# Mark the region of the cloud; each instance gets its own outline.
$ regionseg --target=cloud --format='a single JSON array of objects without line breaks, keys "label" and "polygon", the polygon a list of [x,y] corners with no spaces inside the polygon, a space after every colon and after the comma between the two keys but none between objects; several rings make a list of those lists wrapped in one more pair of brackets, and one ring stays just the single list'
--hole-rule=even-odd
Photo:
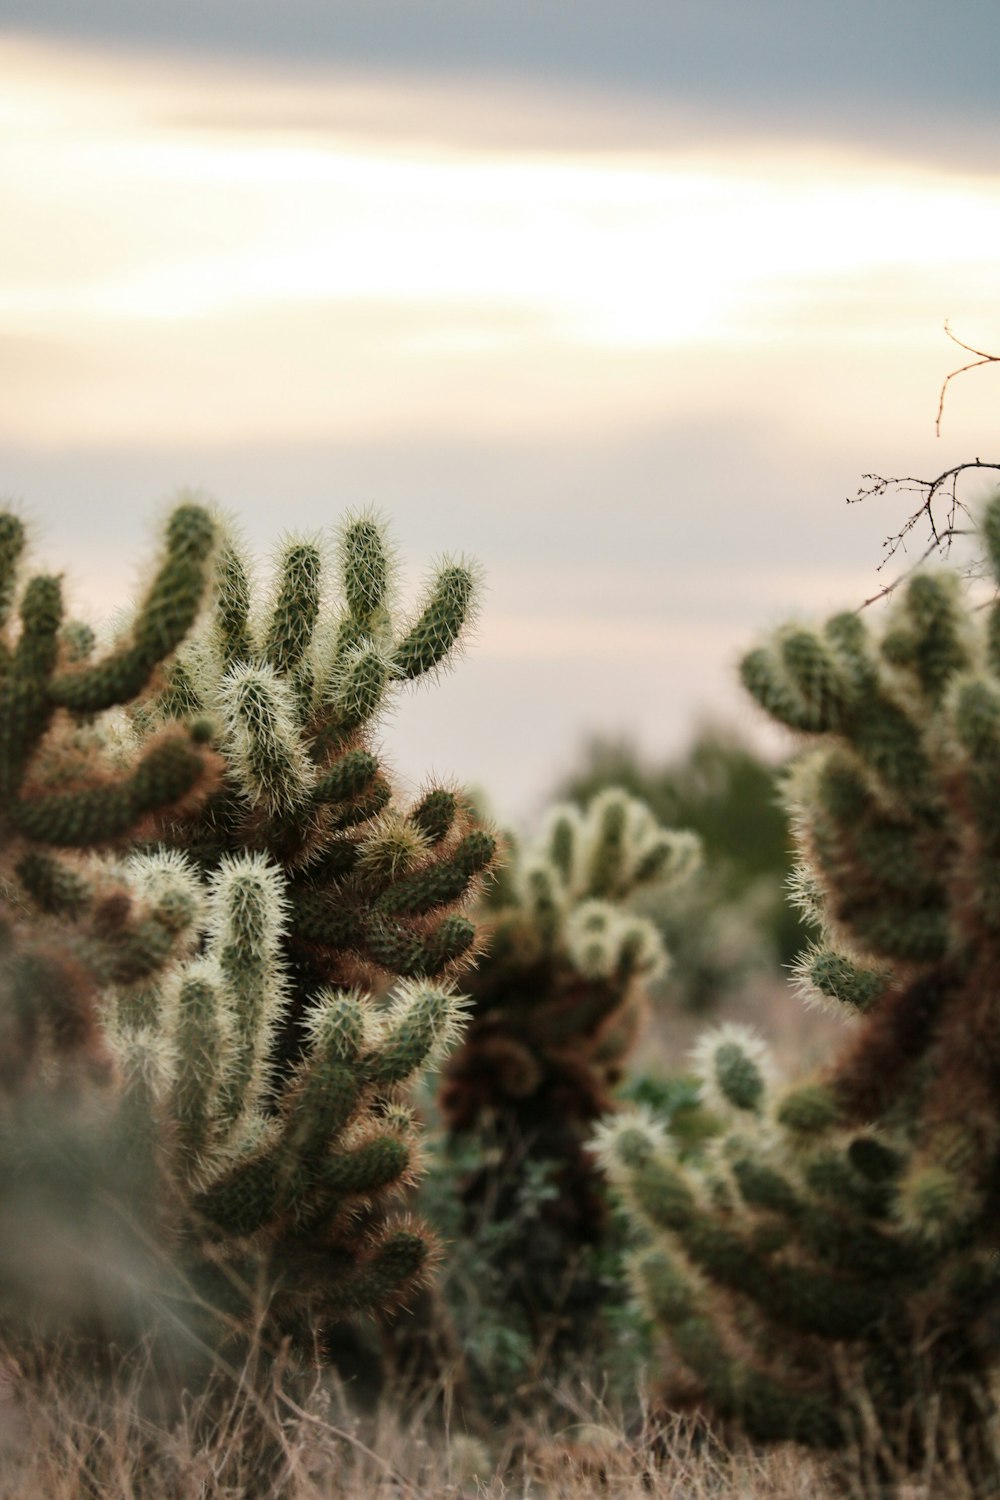
[{"label": "cloud", "polygon": [[623,99],[664,101],[784,134],[886,145],[937,159],[995,161],[989,122],[996,122],[995,58],[1000,50],[1000,12],[975,0],[958,0],[946,7],[932,0],[851,0],[834,7],[825,0],[719,0],[676,0],[667,7],[644,0],[560,0],[540,5],[537,0],[381,0],[372,6],[346,0],[211,0],[172,0],[171,5],[139,6],[125,0],[6,0],[6,25],[56,38],[280,62],[485,78],[494,76],[594,90]]}]

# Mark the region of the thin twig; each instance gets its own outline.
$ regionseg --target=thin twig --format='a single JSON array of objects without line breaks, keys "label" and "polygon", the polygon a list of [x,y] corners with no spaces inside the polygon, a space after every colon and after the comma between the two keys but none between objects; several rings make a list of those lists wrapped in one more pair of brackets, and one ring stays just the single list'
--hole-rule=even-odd
[{"label": "thin twig", "polygon": [[274,1393],[277,1399],[289,1408],[298,1419],[348,1443],[377,1465],[392,1481],[400,1485],[412,1496],[417,1496],[418,1492],[414,1485],[397,1469],[355,1435],[346,1429],[331,1424],[326,1420],[310,1413],[300,1406],[284,1390],[276,1389]]},{"label": "thin twig", "polygon": [[935,425],[936,434],[939,438],[947,389],[951,381],[959,375],[973,369],[987,364],[1000,363],[1000,355],[990,353],[978,349],[959,339],[953,332],[947,319],[943,327],[948,338],[959,347],[972,354],[977,355],[976,359],[950,372],[946,377],[941,387]]},{"label": "thin twig", "polygon": [[[894,491],[920,495],[922,501],[909,516],[899,531],[887,537],[882,544],[884,555],[877,569],[880,573],[901,549],[905,553],[907,540],[921,521],[926,523],[930,540],[917,562],[859,606],[861,610],[888,596],[925,561],[936,552],[948,557],[954,538],[970,534],[971,528],[959,524],[960,517],[970,517],[969,507],[958,495],[959,477],[970,470],[987,470],[1000,473],[1000,461],[985,461],[978,457],[950,467],[931,480],[908,475],[888,477],[867,473],[861,477],[867,481],[847,503],[856,503]],[[935,505],[945,506],[944,516],[935,513]]]}]

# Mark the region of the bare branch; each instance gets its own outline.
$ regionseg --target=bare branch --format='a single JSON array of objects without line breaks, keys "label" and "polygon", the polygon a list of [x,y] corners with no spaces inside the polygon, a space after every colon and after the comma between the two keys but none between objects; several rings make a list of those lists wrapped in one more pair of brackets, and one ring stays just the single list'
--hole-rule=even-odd
[{"label": "bare branch", "polygon": [[994,354],[975,348],[957,337],[946,320],[944,326],[944,330],[948,338],[959,347],[978,358],[950,372],[946,377],[941,387],[935,425],[936,435],[940,437],[944,406],[948,386],[953,379],[963,373],[986,364],[1000,363],[1000,355]]},{"label": "bare branch", "polygon": [[911,476],[885,477],[869,473],[861,476],[867,482],[847,504],[857,503],[892,491],[921,496],[920,504],[910,514],[899,531],[887,537],[882,544],[884,554],[877,571],[881,572],[898,552],[906,553],[908,539],[922,521],[926,523],[928,542],[919,559],[889,584],[861,605],[861,609],[888,596],[925,561],[935,553],[945,557],[950,554],[952,541],[957,537],[969,534],[973,527],[960,524],[963,519],[971,519],[969,507],[958,493],[959,478],[969,470],[986,470],[1000,474],[1000,462],[984,461],[977,457],[951,467],[931,480]]},{"label": "bare branch", "polygon": [[[977,458],[953,465],[931,480],[908,475],[887,477],[869,473],[862,476],[865,482],[855,496],[846,498],[849,505],[892,492],[920,496],[920,502],[897,532],[886,537],[882,544],[883,557],[876,570],[881,572],[899,551],[907,553],[907,542],[921,522],[926,525],[926,545],[918,560],[859,606],[859,611],[887,597],[932,555],[949,556],[953,539],[970,533],[975,528],[959,524],[966,519],[971,520],[970,509],[958,492],[959,480],[971,470],[985,470],[1000,474],[1000,463]],[[948,386],[955,377],[972,369],[1000,362],[1000,356],[977,348],[958,338],[946,319],[944,326],[945,335],[957,346],[977,358],[948,373],[941,387],[935,425],[939,437]],[[974,563],[964,571],[971,577],[978,573]]]}]

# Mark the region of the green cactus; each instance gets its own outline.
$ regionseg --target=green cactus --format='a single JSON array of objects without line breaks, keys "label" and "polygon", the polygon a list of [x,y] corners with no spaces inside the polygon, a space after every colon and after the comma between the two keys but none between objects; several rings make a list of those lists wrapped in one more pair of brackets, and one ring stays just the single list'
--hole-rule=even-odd
[{"label": "green cactus", "polygon": [[[518,1241],[506,1233],[505,1318],[518,1306],[534,1341],[554,1360],[575,1357],[593,1333],[593,1317],[603,1296],[592,1275],[597,1251],[606,1243],[610,1226],[599,1181],[585,1146],[593,1121],[610,1109],[627,1058],[646,1020],[648,981],[665,967],[667,958],[654,924],[628,910],[631,896],[654,883],[681,883],[696,866],[700,852],[696,837],[662,829],[642,802],[613,787],[595,797],[584,812],[567,803],[552,808],[540,841],[523,855],[511,840],[508,862],[483,903],[484,951],[475,970],[463,981],[471,996],[469,1029],[445,1068],[438,1100],[455,1157],[468,1157],[467,1142],[479,1143],[478,1161],[459,1181],[467,1234],[482,1237],[490,1223],[523,1224]],[[534,1191],[541,1174],[547,1179],[544,1195]],[[524,1206],[531,1200],[540,1211],[528,1217]]]},{"label": "green cactus", "polygon": [[[744,659],[743,683],[784,724],[811,737],[787,784],[800,858],[799,899],[822,921],[823,939],[803,956],[797,973],[802,990],[855,1018],[844,1052],[820,1075],[780,1089],[760,1043],[735,1031],[704,1037],[696,1057],[704,1089],[729,1126],[699,1162],[682,1167],[652,1119],[623,1117],[602,1128],[599,1151],[644,1234],[635,1262],[636,1288],[714,1408],[765,1440],[790,1438],[843,1453],[872,1490],[906,1476],[979,1499],[993,1494],[1000,1460],[994,1435],[1000,1274],[996,1227],[1000,1219],[1000,1068],[995,1041],[1000,928],[1000,665],[994,647],[1000,605],[970,605],[952,574],[915,574],[876,632],[858,615],[837,615],[821,630],[790,627]],[[1000,495],[985,510],[986,545],[1000,526]]]},{"label": "green cactus", "polygon": [[211,793],[222,769],[200,724],[171,726],[152,738],[138,761],[124,761],[114,715],[159,672],[194,620],[206,589],[215,541],[214,523],[201,506],[183,502],[168,520],[162,564],[117,646],[96,656],[94,632],[76,622],[64,622],[59,578],[20,576],[25,528],[11,513],[0,513],[0,782],[3,788],[0,834],[0,1300],[10,1331],[28,1320],[61,1331],[110,1312],[114,1260],[123,1243],[94,1186],[106,1180],[105,1130],[116,1109],[122,1082],[107,1025],[107,994],[119,985],[143,990],[188,953],[196,938],[201,896],[160,881],[133,882],[127,867],[127,850],[135,839],[155,837],[167,820]]},{"label": "green cactus", "polygon": [[[153,995],[148,985],[119,989],[110,1035],[125,1085],[107,1143],[134,1141],[136,1119],[153,1142],[168,1216],[164,1227],[179,1244],[174,1272],[202,1292],[207,1304],[238,1312],[237,1287],[271,1286],[269,1313],[273,1326],[296,1329],[306,1320],[330,1321],[361,1310],[386,1313],[411,1289],[425,1268],[430,1249],[427,1237],[410,1223],[371,1225],[358,1212],[410,1183],[419,1161],[415,1128],[399,1092],[419,1070],[438,1059],[454,1039],[463,1004],[447,987],[419,979],[401,982],[385,1006],[357,989],[323,989],[312,998],[302,1054],[286,1077],[276,1077],[273,1064],[283,1016],[292,1002],[294,983],[283,960],[283,935],[289,912],[281,870],[259,853],[223,858],[204,893],[204,939],[197,953],[169,973]],[[194,871],[172,855],[134,856],[132,874],[140,884],[173,885],[175,896],[202,885]]]},{"label": "green cactus", "polygon": [[477,1126],[486,1116],[507,1109],[528,1119],[551,1111],[561,1125],[586,1123],[606,1110],[625,1058],[639,1030],[646,1005],[644,983],[663,969],[668,959],[653,924],[629,912],[626,901],[644,886],[682,882],[698,863],[698,842],[693,836],[661,829],[642,802],[613,787],[594,797],[584,814],[569,803],[553,808],[539,844],[523,857],[512,842],[510,862],[484,904],[485,952],[467,983],[473,1002],[469,1030],[446,1072],[440,1101],[450,1129],[461,1131]]},{"label": "green cactus", "polygon": [[[0,607],[19,610],[20,632],[4,645],[0,698],[0,775],[5,791],[5,831],[4,1074],[11,1106],[4,1133],[24,1159],[28,1117],[57,1169],[44,1223],[75,1203],[80,1247],[108,1240],[116,1276],[83,1275],[106,1337],[170,1315],[196,1324],[209,1346],[246,1323],[256,1297],[266,1300],[269,1330],[314,1341],[325,1325],[360,1311],[389,1312],[418,1285],[434,1249],[431,1236],[407,1217],[391,1223],[383,1208],[418,1171],[417,1133],[403,1096],[414,1075],[448,1048],[463,1011],[451,980],[473,953],[474,925],[464,913],[494,859],[494,841],[456,793],[433,787],[414,807],[399,806],[370,743],[376,714],[393,686],[438,667],[457,641],[471,608],[476,572],[462,563],[444,564],[417,619],[397,627],[391,610],[393,570],[381,526],[367,514],[346,523],[340,538],[342,610],[331,619],[322,547],[308,539],[285,544],[271,600],[257,617],[249,568],[221,522],[187,503],[170,518],[165,559],[128,631],[108,655],[96,660],[88,631],[62,626],[58,579],[35,579],[17,591],[18,525],[0,523]],[[52,1051],[87,1057],[105,1092],[51,1130],[24,1081],[31,1068],[48,1078]],[[0,1155],[3,1196],[37,1222],[36,1200],[14,1190],[26,1174]],[[0,1257],[0,1298],[16,1304],[25,1284],[12,1259]],[[211,579],[215,596],[199,620],[200,597]]]},{"label": "green cactus", "polygon": [[[382,525],[367,512],[343,524],[336,549],[339,601],[327,597],[331,571],[323,542],[293,537],[282,545],[270,598],[258,612],[250,565],[230,534],[219,549],[214,607],[178,654],[170,676],[131,711],[135,753],[180,715],[211,720],[224,775],[214,796],[174,821],[160,842],[193,863],[207,889],[209,930],[198,957],[155,1003],[164,1055],[176,1057],[174,1084],[156,1105],[172,1147],[170,1171],[176,1193],[209,1228],[197,1241],[208,1256],[221,1255],[230,1277],[245,1248],[252,1249],[243,1281],[268,1266],[283,1288],[270,1303],[278,1327],[296,1323],[313,1332],[359,1309],[385,1313],[419,1282],[432,1242],[418,1224],[389,1224],[384,1205],[415,1174],[416,1138],[399,1092],[420,1068],[440,1057],[462,1011],[450,985],[475,952],[475,925],[466,913],[495,857],[495,841],[456,792],[432,787],[412,807],[398,803],[372,744],[377,717],[397,685],[438,668],[456,645],[473,608],[477,571],[465,563],[443,563],[415,620],[398,622],[394,611],[395,567]],[[136,1047],[145,1056],[149,1035],[140,1027]]]},{"label": "green cactus", "polygon": [[163,561],[121,644],[94,661],[92,632],[64,619],[60,579],[43,575],[19,581],[26,534],[20,520],[9,512],[0,513],[0,594],[4,631],[0,646],[0,880],[2,884],[0,971],[5,1086],[12,1089],[46,1074],[53,1084],[79,1066],[107,1075],[109,1058],[100,1027],[99,992],[108,982],[155,973],[175,952],[178,933],[192,917],[165,911],[157,900],[138,900],[116,872],[110,854],[132,838],[157,832],[166,818],[208,794],[218,774],[218,761],[205,745],[205,726],[172,726],[152,739],[139,763],[122,768],[106,721],[94,721],[95,713],[127,703],[163,664],[195,619],[208,578],[216,533],[208,513],[188,502],[177,506],[167,524]]},{"label": "green cactus", "polygon": [[495,856],[494,838],[475,823],[460,796],[435,787],[413,808],[399,807],[371,744],[375,722],[397,684],[436,669],[455,647],[473,611],[478,574],[468,563],[444,562],[415,621],[397,623],[393,612],[395,567],[382,525],[369,512],[347,519],[338,536],[340,604],[325,600],[328,570],[320,542],[292,538],[282,547],[272,599],[255,620],[250,569],[233,537],[220,550],[215,608],[204,629],[180,652],[170,680],[132,714],[138,746],[175,716],[206,715],[217,724],[215,747],[227,766],[224,784],[193,816],[176,822],[167,838],[210,873],[224,857],[242,851],[263,853],[283,867],[289,911],[283,943],[297,979],[283,1046],[291,1058],[302,1040],[310,992],[324,985],[363,982],[379,985],[389,976],[436,979],[454,976],[475,954],[475,926],[464,913]]}]

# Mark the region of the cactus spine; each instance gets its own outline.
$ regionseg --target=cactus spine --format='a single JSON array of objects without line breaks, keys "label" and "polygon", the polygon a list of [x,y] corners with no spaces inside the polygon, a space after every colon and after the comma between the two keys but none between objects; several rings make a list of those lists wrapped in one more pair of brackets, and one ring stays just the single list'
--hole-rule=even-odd
[{"label": "cactus spine", "polygon": [[[602,1131],[602,1156],[644,1230],[635,1268],[638,1289],[712,1405],[764,1439],[792,1438],[852,1455],[872,1491],[893,1477],[921,1474],[953,1493],[992,1494],[999,1460],[992,1433],[997,1371],[994,1330],[1000,1299],[996,1238],[1000,1125],[996,1003],[1000,940],[1000,604],[977,609],[964,600],[956,576],[944,571],[915,574],[876,633],[857,615],[837,615],[820,630],[786,627],[743,662],[743,681],[760,704],[810,741],[788,784],[801,860],[800,896],[822,920],[826,938],[803,957],[798,978],[806,990],[856,1017],[844,1053],[822,1074],[789,1087],[776,1087],[759,1044],[738,1033],[709,1035],[699,1050],[700,1073],[730,1128],[700,1166],[682,1169],[649,1119],[619,1120]],[[995,575],[1000,580],[999,496],[985,511],[983,534]]]}]

